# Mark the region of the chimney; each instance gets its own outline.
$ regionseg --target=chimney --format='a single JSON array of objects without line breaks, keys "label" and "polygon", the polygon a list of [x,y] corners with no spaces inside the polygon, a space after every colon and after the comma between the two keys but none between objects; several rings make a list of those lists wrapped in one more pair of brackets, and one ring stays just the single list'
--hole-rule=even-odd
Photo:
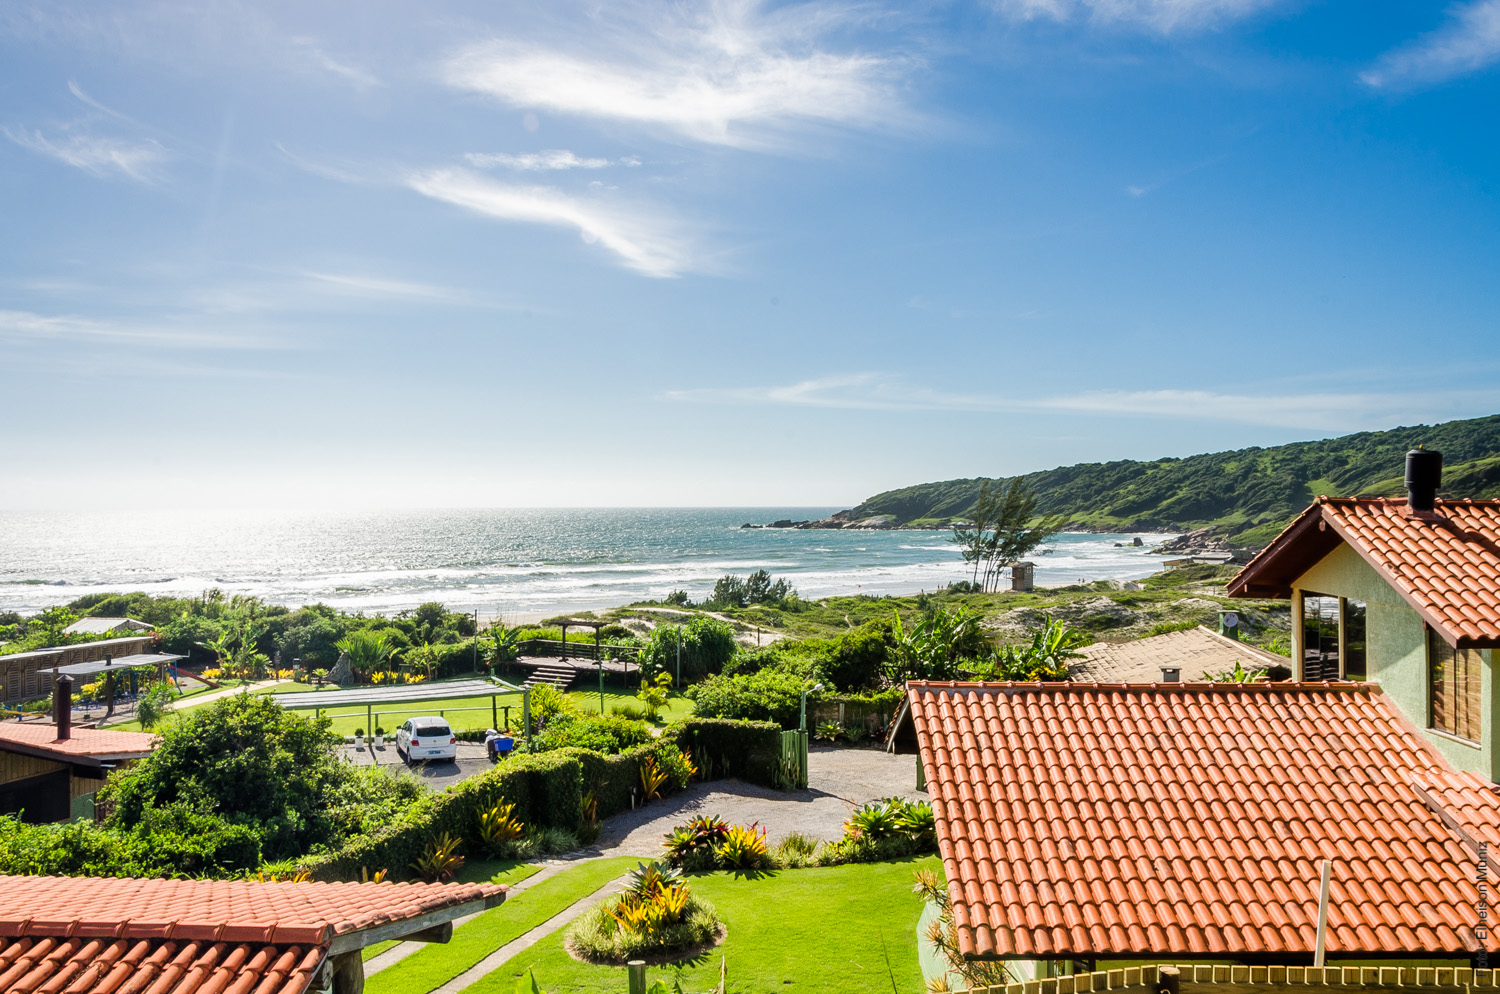
[{"label": "chimney", "polygon": [[65,675],[59,675],[54,683],[53,702],[54,720],[57,732],[56,741],[69,740],[71,732],[72,689],[72,677]]},{"label": "chimney", "polygon": [[1181,671],[1180,667],[1168,666],[1161,666],[1161,682],[1166,683],[1171,683],[1180,682],[1180,677]]},{"label": "chimney", "polygon": [[1441,485],[1442,469],[1442,454],[1436,451],[1426,450],[1420,447],[1406,452],[1405,485],[1408,495],[1408,507],[1415,512],[1431,512],[1435,510],[1436,493]]}]

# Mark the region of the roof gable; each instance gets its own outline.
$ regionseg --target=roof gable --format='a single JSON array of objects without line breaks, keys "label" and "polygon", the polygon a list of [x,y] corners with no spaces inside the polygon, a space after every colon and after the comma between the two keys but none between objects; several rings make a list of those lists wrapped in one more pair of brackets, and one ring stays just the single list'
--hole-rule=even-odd
[{"label": "roof gable", "polygon": [[1437,501],[1435,513],[1414,513],[1398,498],[1319,498],[1228,584],[1228,595],[1238,597],[1289,597],[1295,581],[1342,542],[1347,543],[1433,628],[1455,646],[1500,647],[1500,501]]},{"label": "roof gable", "polygon": [[[1328,950],[1332,955],[1469,954],[1477,855],[1430,803],[1441,791],[1419,792],[1412,779],[1452,772],[1378,690],[1370,685],[1286,684],[912,684],[908,693],[935,812],[960,949],[967,956],[1000,958],[1306,955],[1314,948],[1320,860],[1334,861]],[[1477,802],[1457,816],[1471,823],[1488,816]]]}]

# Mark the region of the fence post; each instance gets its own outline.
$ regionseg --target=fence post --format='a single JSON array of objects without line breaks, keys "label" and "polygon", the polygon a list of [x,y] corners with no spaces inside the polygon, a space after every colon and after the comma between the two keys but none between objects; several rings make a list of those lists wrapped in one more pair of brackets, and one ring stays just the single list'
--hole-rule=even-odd
[{"label": "fence post", "polygon": [[645,960],[632,960],[627,963],[628,971],[629,994],[645,994],[646,988]]}]

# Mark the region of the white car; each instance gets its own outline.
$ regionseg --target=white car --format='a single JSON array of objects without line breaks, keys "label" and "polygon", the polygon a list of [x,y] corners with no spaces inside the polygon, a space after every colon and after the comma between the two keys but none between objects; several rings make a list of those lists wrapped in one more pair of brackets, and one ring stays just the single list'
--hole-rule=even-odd
[{"label": "white car", "polygon": [[398,728],[396,735],[396,751],[405,764],[410,764],[417,761],[443,760],[452,761],[457,757],[457,739],[447,721],[443,717],[429,716],[409,719]]}]

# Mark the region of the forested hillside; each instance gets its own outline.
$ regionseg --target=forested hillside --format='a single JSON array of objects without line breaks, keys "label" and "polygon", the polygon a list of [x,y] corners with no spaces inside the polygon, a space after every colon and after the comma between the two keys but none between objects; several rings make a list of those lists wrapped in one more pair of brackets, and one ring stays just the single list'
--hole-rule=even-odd
[{"label": "forested hillside", "polygon": [[[1157,460],[1080,464],[1031,474],[1027,479],[1037,492],[1041,513],[1066,515],[1073,528],[1120,530],[1182,530],[1211,526],[1248,545],[1264,543],[1318,495],[1402,495],[1405,451],[1419,444],[1445,453],[1443,497],[1500,497],[1500,415],[1476,419],[1355,434],[1334,439]],[[967,513],[975,501],[983,478],[916,485],[876,495],[849,512],[853,519],[892,514],[899,524],[942,525]]]}]

